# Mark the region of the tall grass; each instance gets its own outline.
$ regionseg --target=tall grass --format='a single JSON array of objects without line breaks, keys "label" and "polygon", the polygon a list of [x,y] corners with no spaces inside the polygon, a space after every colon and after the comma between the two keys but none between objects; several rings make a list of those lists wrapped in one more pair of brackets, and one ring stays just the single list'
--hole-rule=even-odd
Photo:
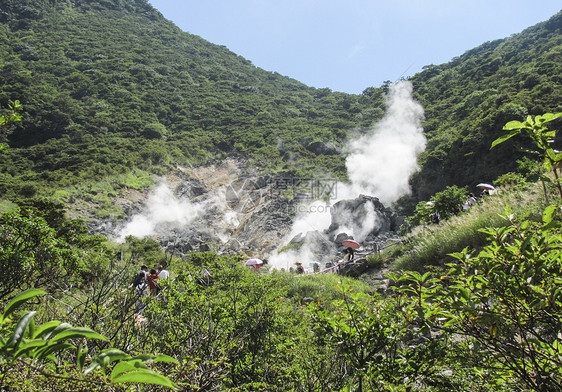
[{"label": "tall grass", "polygon": [[372,287],[365,283],[359,280],[334,274],[324,274],[296,275],[285,272],[276,272],[280,279],[282,274],[285,277],[284,282],[287,288],[287,297],[292,298],[300,302],[304,298],[310,298],[314,300],[326,303],[341,297],[338,287],[339,285],[350,286],[357,292],[368,292],[372,291]]},{"label": "tall grass", "polygon": [[465,213],[454,217],[438,225],[426,225],[418,227],[412,234],[405,239],[409,249],[398,257],[391,267],[394,270],[411,270],[422,271],[428,266],[432,265],[436,266],[445,264],[450,258],[449,254],[461,250],[466,247],[477,250],[487,243],[487,236],[480,232],[481,228],[502,226],[508,223],[502,216],[508,204],[516,216],[527,216],[531,219],[540,219],[545,203],[540,184],[534,184],[527,190],[522,190],[515,188],[503,188],[497,193],[488,197]]}]

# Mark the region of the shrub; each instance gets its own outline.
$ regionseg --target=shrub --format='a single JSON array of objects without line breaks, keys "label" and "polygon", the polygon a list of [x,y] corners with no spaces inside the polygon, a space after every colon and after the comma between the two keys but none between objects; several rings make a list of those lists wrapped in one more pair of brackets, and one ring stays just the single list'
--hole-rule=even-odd
[{"label": "shrub", "polygon": [[422,275],[405,274],[404,279],[411,282],[405,289],[420,295],[415,309],[420,318],[434,329],[464,337],[462,341],[468,343],[458,353],[460,362],[471,363],[475,356],[473,347],[478,347],[479,357],[485,362],[475,367],[486,371],[486,366],[493,366],[495,380],[503,381],[516,379],[532,391],[557,391],[562,389],[562,376],[560,356],[560,335],[562,331],[562,303],[560,270],[562,253],[562,236],[560,232],[560,222],[554,219],[559,206],[548,206],[544,211],[542,222],[516,219],[511,209],[506,206],[504,218],[508,224],[498,227],[491,227],[480,230],[488,236],[490,243],[479,252],[474,252],[467,248],[452,255],[455,259],[443,276],[432,276],[429,272],[422,278],[431,285],[420,284]]}]

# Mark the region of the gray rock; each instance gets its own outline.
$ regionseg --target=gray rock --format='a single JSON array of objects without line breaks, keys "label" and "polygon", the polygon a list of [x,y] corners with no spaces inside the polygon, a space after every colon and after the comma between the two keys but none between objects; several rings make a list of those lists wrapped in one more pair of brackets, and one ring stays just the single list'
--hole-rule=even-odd
[{"label": "gray rock", "polygon": [[319,142],[314,142],[309,144],[306,148],[306,149],[315,154],[320,155],[338,155],[339,151],[332,144],[318,141]]},{"label": "gray rock", "polygon": [[340,265],[337,273],[343,276],[353,277],[357,277],[364,273],[364,272],[368,270],[368,264],[366,258],[356,260],[355,262],[350,262]]}]

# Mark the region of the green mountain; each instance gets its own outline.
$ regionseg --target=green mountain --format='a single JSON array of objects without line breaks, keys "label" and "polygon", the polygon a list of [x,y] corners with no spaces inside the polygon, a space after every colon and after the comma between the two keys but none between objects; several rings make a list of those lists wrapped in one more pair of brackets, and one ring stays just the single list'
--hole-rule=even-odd
[{"label": "green mountain", "polygon": [[[424,130],[428,139],[426,152],[421,160],[422,169],[414,180],[419,195],[424,198],[442,189],[442,184],[474,185],[479,182],[491,182],[499,175],[514,169],[515,160],[523,155],[534,157],[521,151],[533,146],[525,144],[524,138],[502,145],[490,151],[491,142],[504,133],[501,127],[511,120],[522,120],[531,115],[562,111],[562,11],[546,21],[508,38],[485,43],[442,65],[430,65],[412,78],[416,97],[425,108],[426,120]],[[559,121],[552,129],[561,129]]]},{"label": "green mountain", "polygon": [[[180,165],[196,165],[231,156],[243,157],[264,170],[287,170],[302,176],[320,172],[345,178],[345,156],[341,151],[352,130],[365,130],[384,115],[384,94],[389,86],[369,87],[359,96],[312,88],[282,75],[257,68],[225,47],[214,45],[201,38],[181,31],[144,0],[0,0],[0,107],[4,108],[18,98],[24,106],[24,120],[6,135],[9,148],[0,161],[0,197],[9,198],[37,195],[52,195],[53,190],[78,183],[86,183],[138,170],[161,173]],[[562,38],[560,31],[562,18],[562,13],[513,37],[484,44],[444,65],[430,66],[412,78],[417,98],[425,107],[428,148],[421,160],[422,170],[413,180],[417,198],[424,198],[450,184],[473,184],[513,169],[514,156],[522,156],[515,142],[489,153],[490,142],[500,134],[503,123],[530,114],[561,110]]]},{"label": "green mountain", "polygon": [[9,138],[10,152],[1,169],[4,192],[13,191],[23,181],[34,184],[40,194],[52,189],[50,182],[62,185],[128,171],[136,167],[150,170],[176,164],[197,164],[232,154],[257,158],[269,168],[289,168],[297,158],[300,169],[322,166],[331,172],[345,173],[341,156],[325,154],[320,158],[306,148],[313,142],[332,140],[336,146],[346,138],[348,130],[362,124],[367,126],[383,114],[371,102],[382,104],[382,97],[355,96],[312,88],[289,78],[257,68],[248,61],[226,49],[179,30],[144,1],[36,1],[0,1],[3,24],[0,34],[1,50],[3,54],[0,104],[5,108],[9,100],[20,99],[25,108],[25,118]]}]

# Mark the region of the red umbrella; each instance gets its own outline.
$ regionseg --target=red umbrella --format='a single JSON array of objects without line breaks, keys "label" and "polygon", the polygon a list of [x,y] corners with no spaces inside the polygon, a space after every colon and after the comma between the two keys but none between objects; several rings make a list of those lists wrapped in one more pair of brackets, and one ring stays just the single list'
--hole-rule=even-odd
[{"label": "red umbrella", "polygon": [[348,247],[349,247],[355,250],[356,249],[358,249],[361,245],[357,242],[353,240],[349,239],[348,240],[344,240],[342,243],[343,246],[347,248]]}]

